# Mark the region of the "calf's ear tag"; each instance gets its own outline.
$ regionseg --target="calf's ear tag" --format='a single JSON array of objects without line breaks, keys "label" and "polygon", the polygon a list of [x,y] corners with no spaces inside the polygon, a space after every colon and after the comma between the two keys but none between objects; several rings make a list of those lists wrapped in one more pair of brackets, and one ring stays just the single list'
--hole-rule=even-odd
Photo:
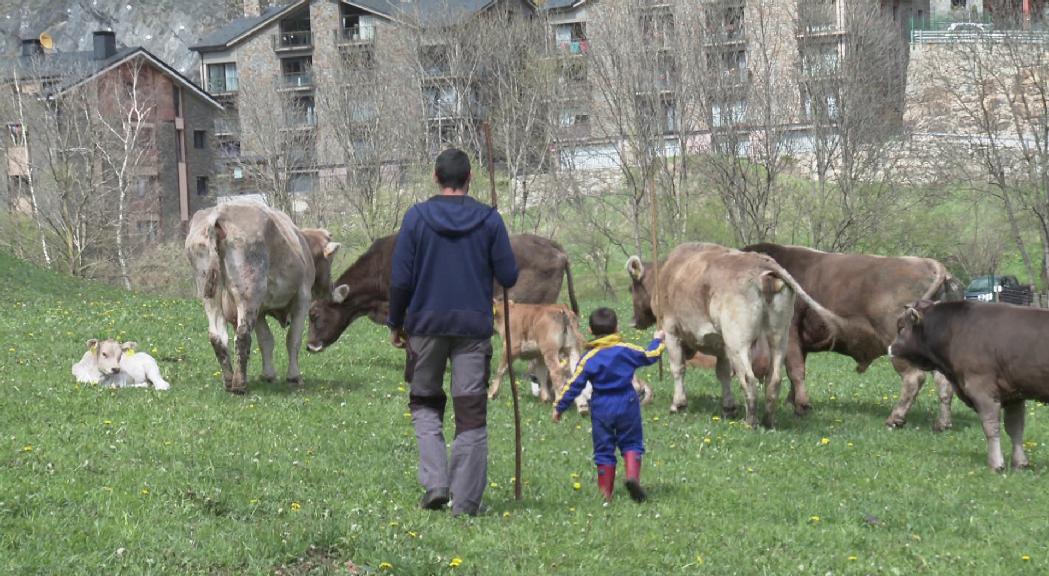
[{"label": "calf's ear tag", "polygon": [[135,350],[133,349],[129,349],[124,352],[124,354],[125,356],[130,357],[134,355],[135,354]]}]

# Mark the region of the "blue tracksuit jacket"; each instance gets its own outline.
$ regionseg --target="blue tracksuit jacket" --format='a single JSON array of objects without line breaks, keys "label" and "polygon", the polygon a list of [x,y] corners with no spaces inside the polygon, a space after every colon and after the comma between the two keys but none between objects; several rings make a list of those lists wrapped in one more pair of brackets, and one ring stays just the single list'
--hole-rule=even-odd
[{"label": "blue tracksuit jacket", "polygon": [[562,392],[556,406],[558,412],[564,412],[584,389],[588,381],[592,387],[592,395],[590,403],[595,464],[616,464],[615,447],[622,452],[636,451],[643,454],[644,448],[639,398],[632,385],[634,373],[637,368],[654,364],[666,348],[660,340],[654,339],[647,349],[624,342],[618,333],[597,339],[590,343],[591,350],[581,358],[570,382]]}]

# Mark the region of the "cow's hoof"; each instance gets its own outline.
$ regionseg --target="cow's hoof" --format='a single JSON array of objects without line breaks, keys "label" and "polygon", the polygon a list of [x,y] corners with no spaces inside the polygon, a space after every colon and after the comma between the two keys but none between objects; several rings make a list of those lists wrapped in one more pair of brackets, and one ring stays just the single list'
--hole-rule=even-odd
[{"label": "cow's hoof", "polygon": [[670,412],[675,413],[684,412],[687,408],[687,403],[685,404],[672,404],[670,407]]},{"label": "cow's hoof", "polygon": [[492,400],[496,398],[498,394],[497,392],[489,392],[488,395],[487,394],[489,400]]},{"label": "cow's hoof", "polygon": [[1011,468],[1014,470],[1023,470],[1028,469],[1029,465],[1029,461],[1025,459],[1021,461],[1013,460],[1011,463]]},{"label": "cow's hoof", "polygon": [[761,425],[765,428],[770,430],[775,428],[774,423],[774,419],[768,415],[762,417]]},{"label": "cow's hoof", "polygon": [[993,465],[989,465],[990,468],[993,472],[998,473],[1004,473],[1005,469],[1004,463],[997,466]]},{"label": "cow's hoof", "polygon": [[731,406],[729,407],[722,407],[722,416],[723,418],[731,420],[736,418],[738,414],[738,406]]},{"label": "cow's hoof", "polygon": [[276,379],[276,375],[272,375],[264,374],[262,376],[262,380],[267,383],[271,383],[270,384],[274,383]]},{"label": "cow's hoof", "polygon": [[794,414],[798,417],[803,417],[807,415],[811,412],[812,408],[811,404],[807,403],[802,404],[794,404]]},{"label": "cow's hoof", "polygon": [[242,395],[246,394],[247,390],[245,386],[237,387],[231,386],[227,387],[227,391],[232,394],[237,395]]},{"label": "cow's hoof", "polygon": [[885,425],[890,429],[894,429],[902,427],[905,424],[906,420],[901,417],[891,416],[886,420]]},{"label": "cow's hoof", "polygon": [[932,429],[935,432],[942,432],[953,428],[951,421],[944,423],[938,421],[933,424]]},{"label": "cow's hoof", "polygon": [[303,384],[303,380],[301,376],[296,377],[289,377],[285,380],[288,386],[294,388],[300,388]]}]

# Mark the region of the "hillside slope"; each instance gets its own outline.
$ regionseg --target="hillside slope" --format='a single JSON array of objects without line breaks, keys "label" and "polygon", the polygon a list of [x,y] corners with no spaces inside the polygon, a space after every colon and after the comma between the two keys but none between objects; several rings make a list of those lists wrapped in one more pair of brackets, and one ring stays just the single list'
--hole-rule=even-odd
[{"label": "hillside slope", "polygon": [[192,78],[196,79],[196,55],[187,48],[200,38],[239,14],[243,2],[227,0],[0,0],[0,29],[4,37],[4,55],[16,54],[22,38],[35,37],[46,30],[55,40],[56,49],[62,51],[91,50],[92,32],[99,29],[111,29],[116,33],[118,42],[127,45],[142,45]]}]

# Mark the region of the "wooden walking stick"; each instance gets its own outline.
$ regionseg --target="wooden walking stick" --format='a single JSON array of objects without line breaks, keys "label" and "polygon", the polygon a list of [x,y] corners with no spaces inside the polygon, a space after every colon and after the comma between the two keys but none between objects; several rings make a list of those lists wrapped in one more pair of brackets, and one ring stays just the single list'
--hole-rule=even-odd
[{"label": "wooden walking stick", "polygon": [[[645,181],[648,188],[650,205],[650,236],[653,259],[654,289],[653,310],[657,323],[657,330],[661,328],[659,314],[661,310],[660,301],[659,254],[657,235],[657,202],[656,187],[653,181],[653,174],[654,169],[650,166],[649,174]],[[659,363],[659,378],[662,383],[664,377],[663,362],[662,356],[660,356]]]},{"label": "wooden walking stick", "polygon": [[[522,500],[522,482],[521,478],[522,462],[521,421],[518,390],[511,360],[510,311],[508,291],[504,285],[503,293],[504,335],[505,353],[513,404],[515,435],[515,454],[514,495],[516,500]],[[487,121],[483,125],[487,156],[492,208],[497,209],[498,204],[495,180],[495,170],[490,126]]]}]

